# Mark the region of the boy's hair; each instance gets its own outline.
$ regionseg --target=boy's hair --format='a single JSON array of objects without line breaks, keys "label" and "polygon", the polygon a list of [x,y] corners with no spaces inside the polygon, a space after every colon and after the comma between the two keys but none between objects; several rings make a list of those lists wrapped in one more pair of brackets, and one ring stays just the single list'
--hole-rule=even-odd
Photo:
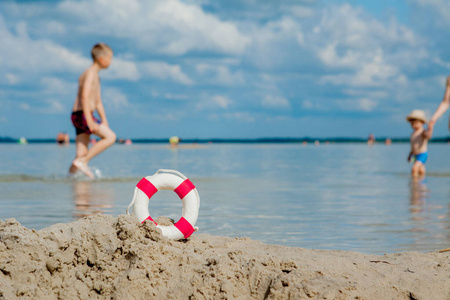
[{"label": "boy's hair", "polygon": [[112,50],[107,44],[103,43],[97,43],[99,44],[94,45],[91,51],[91,55],[94,61],[97,61],[99,57],[107,55],[110,51],[112,54]]}]

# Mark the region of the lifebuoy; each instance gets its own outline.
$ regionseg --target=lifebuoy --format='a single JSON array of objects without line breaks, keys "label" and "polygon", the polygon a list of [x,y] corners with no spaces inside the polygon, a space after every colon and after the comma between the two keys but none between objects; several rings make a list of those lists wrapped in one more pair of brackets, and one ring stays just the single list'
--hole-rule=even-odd
[{"label": "lifebuoy", "polygon": [[[198,218],[198,213],[200,202],[198,191],[189,179],[179,172],[174,170],[169,170],[159,169],[154,175],[145,177],[140,180],[136,186],[132,201],[126,210],[128,214],[131,207],[133,208],[133,213],[142,224],[146,220],[152,221],[162,230],[162,234],[170,239],[177,240],[184,238],[188,238],[192,233],[199,229],[195,225]],[[159,225],[151,218],[148,207],[150,198],[159,190],[172,190],[181,198],[183,207],[182,212],[182,217],[173,225],[169,226]]]}]

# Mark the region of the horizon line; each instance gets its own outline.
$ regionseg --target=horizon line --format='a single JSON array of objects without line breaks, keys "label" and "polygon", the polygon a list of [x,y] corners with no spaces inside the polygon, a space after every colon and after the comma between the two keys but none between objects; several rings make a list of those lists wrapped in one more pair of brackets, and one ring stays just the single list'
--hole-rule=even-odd
[{"label": "horizon line", "polygon": [[[299,143],[308,142],[312,143],[316,142],[349,143],[353,142],[358,143],[366,143],[369,138],[351,137],[307,137],[266,137],[244,138],[180,138],[180,143]],[[0,135],[0,143],[17,143],[24,139],[29,143],[56,143],[56,138],[23,138],[1,137]],[[129,138],[134,143],[169,143],[169,138]],[[411,141],[409,137],[381,137],[375,138],[375,142],[384,142],[389,139],[393,143],[402,143]],[[438,137],[432,138],[429,142],[441,143],[450,142],[450,137]],[[122,138],[117,138],[116,143],[120,140],[126,140]],[[75,139],[70,139],[70,142],[75,142]]]}]

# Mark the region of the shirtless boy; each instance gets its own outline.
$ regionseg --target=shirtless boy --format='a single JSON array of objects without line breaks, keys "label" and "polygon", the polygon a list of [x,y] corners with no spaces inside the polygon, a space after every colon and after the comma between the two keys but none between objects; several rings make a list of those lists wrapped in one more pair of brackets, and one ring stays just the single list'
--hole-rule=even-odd
[{"label": "shirtless boy", "polygon": [[410,139],[411,146],[411,150],[408,157],[408,163],[414,155],[415,160],[411,171],[412,175],[425,175],[425,163],[428,157],[427,146],[428,140],[431,139],[432,133],[432,129],[425,129],[423,125],[427,122],[425,112],[421,110],[414,110],[407,116],[406,120],[410,123],[413,130]]},{"label": "shirtless boy", "polygon": [[[76,131],[76,156],[69,171],[71,173],[75,173],[79,168],[87,177],[95,178],[88,166],[89,161],[94,157],[115,143],[116,139],[116,135],[109,127],[102,101],[101,100],[99,70],[108,68],[111,62],[113,55],[111,48],[107,45],[103,43],[99,43],[92,48],[91,53],[93,59],[93,63],[79,78],[79,85],[78,94],[73,107],[71,119]],[[90,134],[98,135],[101,139],[89,149]],[[98,113],[100,120],[94,117],[94,110]]]}]

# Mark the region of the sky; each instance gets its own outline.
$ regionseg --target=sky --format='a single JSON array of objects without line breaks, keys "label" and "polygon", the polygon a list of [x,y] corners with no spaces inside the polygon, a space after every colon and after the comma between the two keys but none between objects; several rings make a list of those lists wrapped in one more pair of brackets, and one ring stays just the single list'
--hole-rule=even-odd
[{"label": "sky", "polygon": [[[367,137],[371,132],[377,137],[408,137],[412,130],[404,118],[414,109],[423,109],[430,118],[443,97],[446,77],[450,74],[450,0],[366,0],[362,1],[314,0],[225,0],[108,0],[18,1],[0,1],[0,137],[52,138],[62,130],[75,137],[70,115],[77,91],[78,76],[91,65],[90,49],[96,43],[105,42],[114,50],[114,57],[110,68],[101,71],[102,97],[110,127],[122,138],[164,138],[176,135],[183,138],[340,137]],[[448,136],[448,112],[436,124],[435,137]]]}]

